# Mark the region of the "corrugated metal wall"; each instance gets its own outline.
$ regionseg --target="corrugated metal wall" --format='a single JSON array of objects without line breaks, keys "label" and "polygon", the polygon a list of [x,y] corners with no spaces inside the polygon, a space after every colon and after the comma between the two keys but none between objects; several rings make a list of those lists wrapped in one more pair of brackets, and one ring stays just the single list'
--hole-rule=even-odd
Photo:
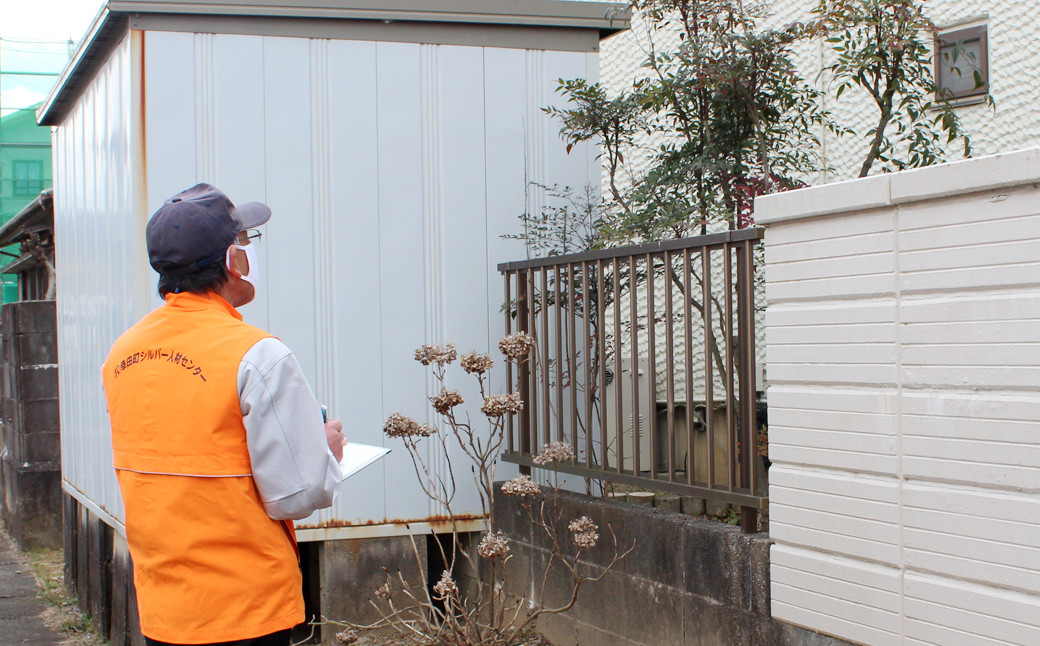
[{"label": "corrugated metal wall", "polygon": [[[126,224],[153,212],[166,197],[198,181],[212,181],[236,201],[264,200],[274,211],[259,250],[264,286],[255,302],[242,309],[247,321],[268,329],[292,347],[319,397],[344,424],[350,440],[382,445],[382,422],[395,410],[426,420],[426,394],[435,387],[411,353],[422,343],[454,340],[462,351],[492,349],[501,333],[502,282],[495,264],[525,256],[522,245],[499,237],[518,230],[518,215],[544,198],[528,182],[582,186],[599,180],[598,164],[590,147],[566,154],[555,125],[540,109],[553,101],[556,78],[598,75],[596,54],[255,36],[145,32],[143,42],[146,203],[144,215],[116,209],[108,216],[121,247],[134,248],[136,256],[116,256],[123,280],[140,273],[150,281],[144,293],[154,292],[154,277]],[[95,427],[93,451],[71,443],[70,480],[107,508],[120,509],[108,451],[107,427],[96,369],[112,339],[158,299],[138,294],[136,303],[112,303],[121,315],[111,317],[85,368],[65,377],[81,405],[63,407],[63,429],[78,426],[84,410]],[[389,457],[347,482],[335,507],[301,523],[304,527],[373,524],[405,519],[423,519],[440,514],[420,491],[406,452],[399,444]],[[75,246],[63,267],[63,277],[102,255],[99,248]],[[460,493],[454,512],[475,512],[479,506],[469,488]],[[470,402],[480,401],[475,387],[461,390]],[[303,538],[357,534],[313,532]],[[70,144],[80,140],[73,132],[60,132]],[[129,286],[118,285],[107,294],[130,292]],[[126,113],[118,137],[127,137]],[[441,456],[430,456],[443,473]]]},{"label": "corrugated metal wall", "polygon": [[144,221],[134,207],[137,196],[133,155],[135,130],[132,114],[132,49],[129,35],[120,43],[54,136],[56,265],[60,270],[57,286],[57,308],[60,373],[59,377],[64,487],[85,502],[92,501],[96,511],[122,517],[122,506],[112,467],[112,456],[108,424],[99,372],[108,349],[118,335],[148,310],[146,296],[148,287],[140,267],[147,267],[143,238]]}]

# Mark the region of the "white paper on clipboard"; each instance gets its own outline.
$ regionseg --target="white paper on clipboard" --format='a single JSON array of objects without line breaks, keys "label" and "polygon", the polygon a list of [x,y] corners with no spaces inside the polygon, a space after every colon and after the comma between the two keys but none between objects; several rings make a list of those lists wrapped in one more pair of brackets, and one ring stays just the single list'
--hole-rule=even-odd
[{"label": "white paper on clipboard", "polygon": [[341,474],[341,482],[345,480],[386,455],[391,449],[378,446],[349,442],[343,450],[343,458],[340,462]]}]

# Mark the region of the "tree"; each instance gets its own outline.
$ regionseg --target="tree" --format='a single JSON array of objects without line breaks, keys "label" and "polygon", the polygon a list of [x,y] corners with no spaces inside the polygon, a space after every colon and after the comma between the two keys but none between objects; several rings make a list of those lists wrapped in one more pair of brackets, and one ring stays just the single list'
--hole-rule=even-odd
[{"label": "tree", "polygon": [[860,177],[867,176],[875,162],[881,162],[887,171],[931,165],[945,160],[944,146],[958,139],[962,140],[964,157],[971,154],[970,140],[962,131],[948,97],[943,95],[936,86],[932,71],[932,40],[936,29],[934,23],[925,15],[922,3],[915,0],[821,0],[813,11],[814,19],[810,32],[822,35],[837,57],[825,70],[831,74],[836,87],[835,98],[839,98],[851,87],[861,88],[872,98],[878,110],[875,126],[866,135],[871,142],[859,172]]},{"label": "tree", "polygon": [[[601,143],[608,194],[600,231],[606,244],[687,236],[722,226],[739,229],[751,225],[754,196],[802,186],[802,178],[820,168],[818,132],[821,127],[840,132],[820,105],[819,93],[800,77],[793,62],[792,45],[804,36],[804,27],[798,23],[775,31],[756,28],[756,16],[738,0],[638,0],[631,5],[648,20],[646,75],[615,96],[609,96],[603,86],[580,79],[560,81],[559,89],[570,105],[546,110],[561,120],[561,133],[568,146],[594,138]],[[669,50],[658,49],[661,36],[674,30],[679,34],[679,45]],[[654,143],[647,147],[636,143],[641,137]],[[643,156],[636,165],[625,162]]]}]

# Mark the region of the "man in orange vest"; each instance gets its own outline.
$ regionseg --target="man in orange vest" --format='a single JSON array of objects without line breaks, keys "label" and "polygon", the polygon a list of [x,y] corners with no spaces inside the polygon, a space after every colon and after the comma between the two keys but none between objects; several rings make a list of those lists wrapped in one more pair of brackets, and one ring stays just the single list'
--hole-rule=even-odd
[{"label": "man in orange vest", "polygon": [[114,462],[124,503],[126,536],[133,563],[141,627],[149,646],[176,644],[233,644],[237,646],[288,646],[291,628],[305,620],[301,576],[292,521],[331,505],[340,479],[339,462],[345,442],[339,421],[323,422],[323,414],[292,352],[274,336],[245,323],[236,308],[253,300],[258,283],[255,228],[270,219],[271,209],[257,202],[236,206],[217,188],[201,183],[167,200],[150,219],[146,233],[150,263],[159,273],[158,289],[165,302],[118,338],[103,367],[103,380],[112,430]]}]

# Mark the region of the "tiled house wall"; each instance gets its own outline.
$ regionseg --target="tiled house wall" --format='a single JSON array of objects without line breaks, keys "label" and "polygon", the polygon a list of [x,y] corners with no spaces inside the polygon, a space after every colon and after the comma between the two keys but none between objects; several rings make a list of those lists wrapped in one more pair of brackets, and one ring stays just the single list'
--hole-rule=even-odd
[{"label": "tiled house wall", "polygon": [[[956,108],[964,130],[971,135],[976,157],[1040,145],[1040,112],[1036,108],[1040,95],[1040,86],[1033,81],[1040,56],[1040,41],[1033,37],[1035,30],[1035,5],[1013,0],[996,0],[986,3],[975,0],[927,0],[926,13],[940,29],[987,25],[989,62],[989,82],[993,105],[980,104],[966,105]],[[868,140],[866,133],[876,125],[877,110],[867,93],[850,90],[837,102],[828,96],[824,106],[831,110],[836,121],[855,130],[856,135],[838,138],[821,130],[823,165],[832,171],[808,179],[814,185],[856,177],[866,153]],[[632,29],[618,34],[604,41],[600,61],[600,80],[612,92],[630,88],[634,78],[647,72],[641,68],[648,51],[647,29],[642,17],[637,13],[632,20]],[[835,93],[827,78],[818,74],[821,66],[830,62],[830,53],[820,40],[799,45],[796,50],[801,76],[831,95]],[[811,10],[815,3],[802,0],[776,0],[768,4],[769,15],[758,20],[761,27],[781,27],[793,22],[805,22],[811,19]],[[678,44],[678,34],[666,32],[658,36],[655,46],[662,51]],[[959,159],[961,146],[959,142],[950,146],[951,159]],[[639,171],[639,162],[633,158],[627,161]],[[875,163],[872,173],[880,172],[880,165]]]},{"label": "tiled house wall", "polygon": [[777,619],[864,644],[1040,644],[1040,237],[1040,148],[1021,152],[796,191],[758,199],[758,220],[766,226],[767,359],[769,367],[770,470],[772,614]]}]

